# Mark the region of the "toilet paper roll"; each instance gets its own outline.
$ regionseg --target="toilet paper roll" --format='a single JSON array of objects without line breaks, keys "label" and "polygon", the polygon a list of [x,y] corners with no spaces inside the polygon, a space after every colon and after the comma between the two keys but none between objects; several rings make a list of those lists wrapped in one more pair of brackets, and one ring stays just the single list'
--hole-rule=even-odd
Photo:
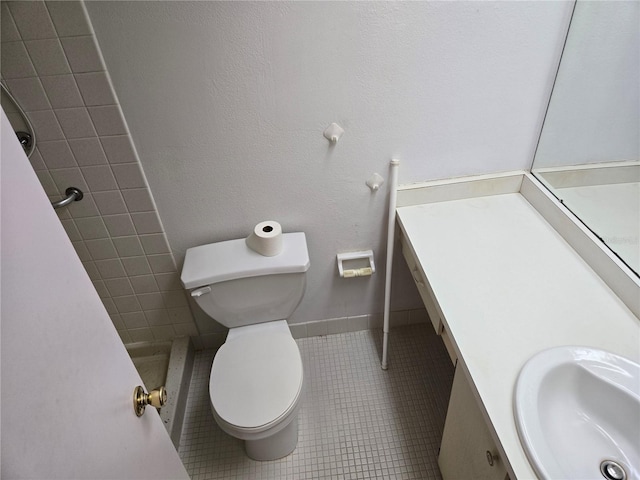
[{"label": "toilet paper roll", "polygon": [[259,223],[255,226],[253,231],[246,239],[247,246],[256,252],[264,256],[275,256],[281,253],[283,247],[282,230],[281,225],[275,221],[264,221]]}]

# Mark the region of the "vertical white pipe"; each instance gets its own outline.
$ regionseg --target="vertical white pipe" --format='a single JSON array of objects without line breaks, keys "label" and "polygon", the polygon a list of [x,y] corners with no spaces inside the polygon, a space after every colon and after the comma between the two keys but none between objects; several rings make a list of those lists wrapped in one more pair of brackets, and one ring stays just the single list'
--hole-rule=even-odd
[{"label": "vertical white pipe", "polygon": [[385,291],[384,308],[383,339],[383,349],[381,366],[384,371],[388,369],[387,359],[390,307],[391,284],[393,256],[395,232],[396,208],[398,173],[399,160],[393,159],[390,163],[390,191],[387,240],[386,261]]}]

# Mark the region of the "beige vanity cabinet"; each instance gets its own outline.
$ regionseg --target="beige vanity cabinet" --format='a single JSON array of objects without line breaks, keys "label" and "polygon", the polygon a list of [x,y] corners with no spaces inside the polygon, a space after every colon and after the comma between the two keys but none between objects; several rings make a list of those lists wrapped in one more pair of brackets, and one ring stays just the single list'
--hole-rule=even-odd
[{"label": "beige vanity cabinet", "polygon": [[505,465],[499,457],[493,440],[472,392],[462,368],[458,366],[455,373],[438,461],[439,466],[444,480],[508,480],[509,478]]}]

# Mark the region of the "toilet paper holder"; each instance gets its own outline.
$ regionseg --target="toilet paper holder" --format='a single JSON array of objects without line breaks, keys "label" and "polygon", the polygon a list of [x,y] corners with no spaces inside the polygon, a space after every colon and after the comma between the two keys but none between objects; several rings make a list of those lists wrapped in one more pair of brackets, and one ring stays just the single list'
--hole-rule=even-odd
[{"label": "toilet paper holder", "polygon": [[[337,264],[340,277],[345,278],[350,278],[366,276],[371,276],[375,271],[374,255],[372,250],[367,250],[365,251],[361,251],[342,253],[337,254]],[[354,262],[354,268],[345,268],[344,262]]]}]

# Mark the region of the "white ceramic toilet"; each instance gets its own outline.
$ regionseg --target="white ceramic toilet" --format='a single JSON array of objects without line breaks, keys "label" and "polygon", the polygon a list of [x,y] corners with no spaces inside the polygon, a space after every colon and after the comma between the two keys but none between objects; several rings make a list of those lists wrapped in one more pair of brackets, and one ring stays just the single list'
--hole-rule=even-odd
[{"label": "white ceramic toilet", "polygon": [[305,233],[283,233],[283,250],[278,256],[266,257],[251,250],[242,239],[210,244],[188,249],[181,275],[182,283],[205,313],[229,329],[226,340],[215,356],[210,375],[209,390],[213,416],[223,431],[245,441],[247,455],[256,460],[272,460],[286,456],[296,448],[298,436],[298,413],[303,384],[303,368],[299,349],[291,334],[286,320],[300,304],[306,285],[306,272],[310,266]]}]

